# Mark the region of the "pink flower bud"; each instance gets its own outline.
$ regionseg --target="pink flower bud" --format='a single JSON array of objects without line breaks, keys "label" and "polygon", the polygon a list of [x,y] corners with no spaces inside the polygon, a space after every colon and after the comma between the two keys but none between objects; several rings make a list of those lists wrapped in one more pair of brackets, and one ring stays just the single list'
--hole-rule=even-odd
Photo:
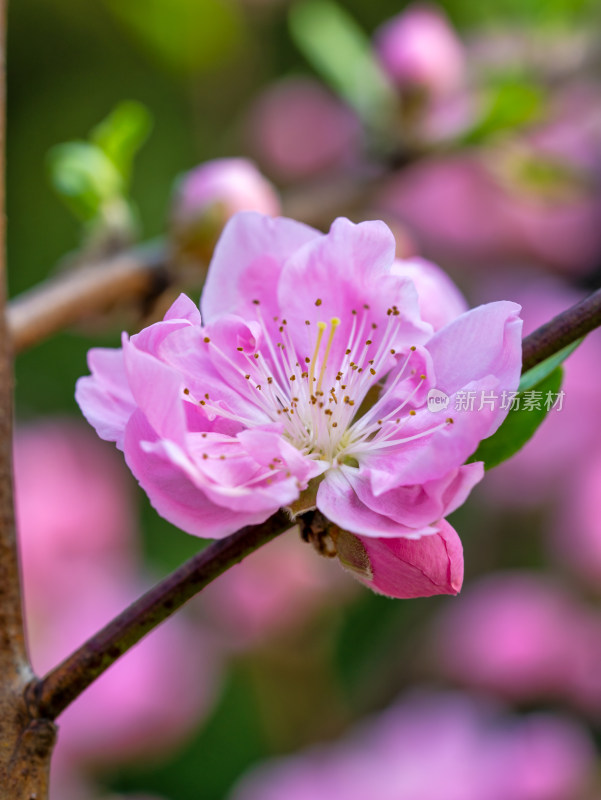
[{"label": "pink flower bud", "polygon": [[257,211],[270,216],[278,216],[281,210],[279,198],[275,189],[251,161],[242,158],[215,159],[202,164],[184,175],[177,186],[172,211],[172,232],[179,250],[198,257],[205,261],[210,258],[215,244],[227,220],[239,211]]},{"label": "pink flower bud", "polygon": [[376,32],[375,41],[376,50],[383,67],[393,81],[401,88],[423,89],[434,95],[451,93],[461,87],[464,79],[465,61],[463,46],[455,34],[442,10],[433,5],[413,4],[385,24]]}]

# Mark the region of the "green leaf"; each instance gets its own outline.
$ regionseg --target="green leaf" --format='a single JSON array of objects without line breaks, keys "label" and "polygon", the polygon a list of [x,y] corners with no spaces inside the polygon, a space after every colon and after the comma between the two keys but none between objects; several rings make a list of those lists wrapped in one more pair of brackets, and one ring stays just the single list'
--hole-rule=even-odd
[{"label": "green leaf", "polygon": [[123,178],[109,157],[96,145],[81,141],[76,141],[55,146],[49,152],[47,158],[51,180],[54,187],[76,216],[88,221],[99,215],[106,203],[120,196],[124,189]]},{"label": "green leaf", "polygon": [[373,56],[371,43],[367,35],[344,9],[332,0],[307,0],[292,7],[289,17],[291,36],[302,53],[328,84],[350,104],[369,127],[381,127],[389,117],[396,105],[396,94]]},{"label": "green leaf", "polygon": [[[545,404],[548,394],[555,395],[560,391],[563,374],[563,369],[558,365],[552,371],[526,391],[533,391],[540,392],[540,409],[535,408],[531,410],[524,409],[525,391],[518,394],[520,408],[509,411],[507,417],[498,430],[489,438],[481,442],[474,454],[469,458],[467,462],[483,461],[487,470],[503,462],[519,451],[531,438],[542,423],[549,411]],[[560,413],[558,410],[552,413]]]},{"label": "green leaf", "polygon": [[90,135],[91,142],[99,147],[113,163],[127,184],[129,181],[134,157],[147,138],[152,127],[152,118],[147,108],[140,103],[133,101],[124,101],[117,105],[111,113],[93,129]]},{"label": "green leaf", "polygon": [[522,375],[518,389],[521,392],[531,389],[538,383],[542,381],[556,369],[583,341],[585,337],[582,337],[551,356]]},{"label": "green leaf", "polygon": [[541,87],[528,81],[522,75],[517,81],[512,77],[502,81],[496,86],[492,86],[488,91],[488,99],[483,116],[475,126],[464,138],[464,142],[468,144],[475,144],[486,140],[499,132],[510,131],[521,128],[541,118],[545,108],[545,96]]}]

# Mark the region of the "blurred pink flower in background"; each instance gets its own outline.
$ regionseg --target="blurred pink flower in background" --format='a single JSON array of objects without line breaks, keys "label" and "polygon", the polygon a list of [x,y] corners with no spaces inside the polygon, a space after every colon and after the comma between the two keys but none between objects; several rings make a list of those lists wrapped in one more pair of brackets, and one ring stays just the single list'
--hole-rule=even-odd
[{"label": "blurred pink flower in background", "polygon": [[464,152],[460,155],[436,156],[413,164],[391,178],[381,190],[374,206],[385,213],[394,215],[410,230],[427,256],[459,268],[479,269],[517,264],[539,264],[553,269],[577,274],[592,270],[601,254],[601,236],[598,223],[601,207],[600,195],[590,187],[582,185],[566,196],[530,191],[511,180],[501,180],[493,155]]},{"label": "blurred pink flower in background", "polygon": [[272,216],[278,216],[281,212],[280,201],[276,190],[251,161],[241,158],[223,158],[206,162],[183,175],[177,184],[171,210],[172,237],[180,253],[196,254],[205,261],[209,260],[216,242],[228,219],[238,212],[253,210]]},{"label": "blurred pink flower in background", "polygon": [[415,3],[408,6],[397,16],[386,22],[375,34],[375,49],[386,74],[402,89],[421,89],[434,95],[448,94],[461,89],[465,80],[465,57],[463,45],[451,26],[443,10],[435,5]]},{"label": "blurred pink flower in background", "polygon": [[586,614],[578,602],[548,576],[517,572],[513,573],[496,573],[481,579],[467,587],[455,603],[444,608],[435,623],[432,638],[435,660],[443,673],[464,685],[492,690],[512,700],[530,700],[560,696],[568,692],[576,651],[580,648],[582,627]]},{"label": "blurred pink flower in background", "polygon": [[601,96],[598,85],[581,80],[577,82],[571,82],[557,91],[551,99],[548,123],[532,133],[530,140],[540,153],[559,159],[588,174],[588,178],[601,178]]},{"label": "blurred pink flower in background", "polygon": [[132,485],[126,471],[111,451],[106,448],[82,425],[62,419],[48,421],[17,429],[14,455],[15,465],[16,501],[19,525],[23,532],[20,543],[25,564],[25,579],[29,588],[28,605],[34,615],[43,614],[49,606],[71,606],[79,586],[84,590],[95,574],[101,582],[110,573],[128,577],[137,566],[138,554],[138,534]]},{"label": "blurred pink flower in background", "polygon": [[601,615],[548,575],[522,571],[518,572],[499,572],[480,579],[468,587],[454,604],[443,609],[432,627],[431,652],[440,672],[463,686],[484,689],[516,702],[558,701],[571,706],[595,720],[601,718],[601,678],[598,667],[601,657]]},{"label": "blurred pink flower in background", "polygon": [[[433,335],[431,324],[421,321],[415,285],[394,268],[395,240],[383,222],[352,223],[338,218],[327,235],[291,220],[243,212],[229,222],[216,249],[202,296],[203,323],[195,304],[182,294],[162,321],[123,341],[122,351],[91,350],[92,375],[79,379],[75,397],[98,434],[124,448],[125,459],[160,514],[192,535],[223,537],[244,525],[263,522],[280,507],[294,505],[313,479],[311,501],[340,530],[336,543],[341,563],[374,589],[399,598],[459,591],[462,571],[461,546],[456,533],[442,518],[463,503],[483,473],[482,463],[463,464],[479,442],[497,429],[508,412],[498,407],[471,411],[456,408],[455,394],[464,390],[511,390],[517,387],[521,364],[521,325],[516,304],[501,301],[463,313]],[[427,393],[433,387],[447,394],[454,413],[427,407]],[[442,292],[439,303],[457,308],[457,293]],[[355,414],[372,391],[378,394],[360,417]],[[420,541],[390,543],[398,537]]]},{"label": "blurred pink flower in background", "polygon": [[601,594],[601,453],[597,441],[597,449],[592,442],[589,450],[564,479],[561,493],[550,528],[550,544],[559,562],[569,567],[597,593]]},{"label": "blurred pink flower in background", "polygon": [[421,692],[401,699],[392,707],[364,722],[336,743],[323,744],[298,755],[278,759],[255,768],[232,792],[229,800],[366,800],[442,800],[576,800],[583,798],[593,776],[595,765],[593,744],[585,729],[566,719],[548,714],[533,714],[523,717],[512,717],[494,706],[479,702],[467,695]]},{"label": "blurred pink flower in background", "polygon": [[[126,476],[118,459],[78,425],[63,420],[36,424],[18,431],[15,444],[16,500],[22,558],[26,616],[32,662],[37,674],[44,674],[140,595],[144,587],[140,568],[136,526]],[[151,634],[117,662],[60,716],[56,751],[57,765],[52,797],[62,800],[68,796],[68,789],[88,768],[139,757],[166,753],[194,730],[214,699],[217,659],[212,640],[202,628],[180,616]]]},{"label": "blurred pink flower in background", "polygon": [[356,158],[361,136],[360,124],[353,111],[344,104],[318,81],[302,77],[292,77],[283,79],[271,85],[254,101],[245,124],[245,129],[251,151],[267,172],[280,180],[289,181],[301,179],[318,173],[342,167]]}]

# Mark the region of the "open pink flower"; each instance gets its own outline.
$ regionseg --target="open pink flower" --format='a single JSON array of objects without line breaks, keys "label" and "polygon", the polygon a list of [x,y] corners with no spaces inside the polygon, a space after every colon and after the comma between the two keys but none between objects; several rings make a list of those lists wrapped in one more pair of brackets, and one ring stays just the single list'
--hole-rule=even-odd
[{"label": "open pink flower", "polygon": [[[496,302],[462,314],[433,335],[432,326],[420,318],[417,293],[412,280],[392,269],[396,242],[383,222],[352,223],[339,218],[326,235],[288,219],[271,219],[252,212],[236,215],[228,224],[214,254],[202,299],[203,323],[193,302],[181,295],[163,320],[124,340],[122,351],[92,350],[88,359],[93,375],[79,380],[76,395],[83,412],[102,438],[117,441],[131,469],[161,515],[191,534],[220,538],[247,524],[261,523],[281,506],[308,507],[312,502],[344,535],[344,563],[372,586],[396,597],[459,591],[461,547],[454,531],[441,519],[461,504],[482,474],[482,464],[464,464],[479,442],[497,429],[506,414],[500,407],[456,411],[458,392],[515,390],[521,365],[519,305]],[[428,410],[427,394],[434,387],[448,397],[450,410]],[[380,578],[391,563],[406,564],[414,577],[409,585],[404,578]],[[408,539],[415,544],[408,556],[404,549]]]}]

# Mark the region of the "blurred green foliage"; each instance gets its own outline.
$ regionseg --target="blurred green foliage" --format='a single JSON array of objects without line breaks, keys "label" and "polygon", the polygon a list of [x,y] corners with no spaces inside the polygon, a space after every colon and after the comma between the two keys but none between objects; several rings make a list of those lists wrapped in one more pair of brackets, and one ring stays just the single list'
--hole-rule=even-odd
[{"label": "blurred green foliage", "polygon": [[391,122],[397,102],[395,92],[374,57],[368,35],[342,7],[331,0],[307,0],[293,6],[290,16],[290,29],[292,37],[302,53],[332,88],[354,108],[367,127],[381,130]]}]

